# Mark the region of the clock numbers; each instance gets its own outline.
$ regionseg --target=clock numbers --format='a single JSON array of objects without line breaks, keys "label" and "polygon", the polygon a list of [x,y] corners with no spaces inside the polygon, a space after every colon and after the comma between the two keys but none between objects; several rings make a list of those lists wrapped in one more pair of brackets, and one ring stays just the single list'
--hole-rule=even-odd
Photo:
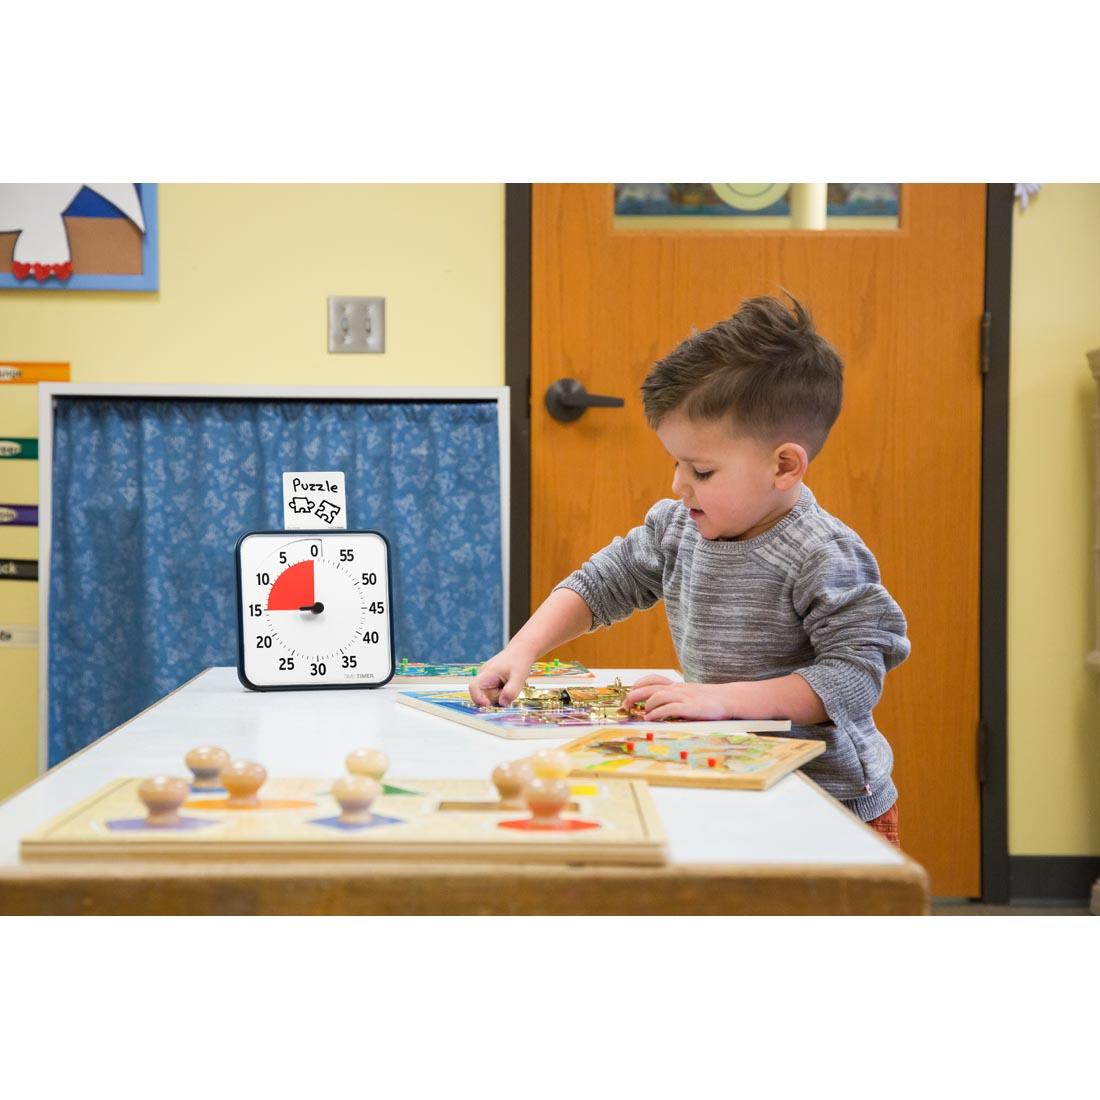
[{"label": "clock numbers", "polygon": [[260,689],[306,687],[367,687],[387,682],[393,674],[393,644],[389,552],[385,539],[372,531],[319,532],[260,532],[243,536],[238,545],[238,622],[240,633],[239,674],[245,686]]}]

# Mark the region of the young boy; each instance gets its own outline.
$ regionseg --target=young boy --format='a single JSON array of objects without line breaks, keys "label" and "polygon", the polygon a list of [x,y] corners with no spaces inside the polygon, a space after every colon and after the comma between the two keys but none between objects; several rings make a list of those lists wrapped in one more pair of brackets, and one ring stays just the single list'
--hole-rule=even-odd
[{"label": "young boy", "polygon": [[645,414],[675,463],[672,487],[680,500],[662,499],[651,508],[643,524],[599,551],[560,584],[503,650],[484,665],[469,687],[475,703],[507,705],[518,695],[534,659],[587,631],[607,626],[663,599],[685,684],[654,675],[637,680],[625,703],[643,702],[651,719],[790,718],[793,737],[824,739],[827,750],[803,770],[863,820],[897,843],[897,792],[891,778],[893,752],[871,717],[887,672],[906,658],[910,650],[903,613],[883,586],[875,559],[856,533],[819,507],[803,479],[841,409],[843,365],[837,353],[816,331],[805,308],[792,298],[792,310],[774,298],[747,299],[732,317],[692,336],[651,369],[642,387]]}]

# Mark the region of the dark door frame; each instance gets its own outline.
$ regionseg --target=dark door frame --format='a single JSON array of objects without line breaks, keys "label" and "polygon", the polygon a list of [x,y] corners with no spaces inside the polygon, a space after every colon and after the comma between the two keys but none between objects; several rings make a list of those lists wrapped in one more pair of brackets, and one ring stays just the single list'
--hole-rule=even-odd
[{"label": "dark door frame", "polygon": [[[1010,307],[1014,188],[1012,183],[987,185],[985,288],[982,353],[983,378],[980,621],[980,741],[982,902],[1005,905],[1010,896],[1007,814],[1007,539]],[[531,184],[506,184],[506,247],[505,380],[511,395],[510,631],[514,634],[530,614],[530,566],[531,280]]]}]

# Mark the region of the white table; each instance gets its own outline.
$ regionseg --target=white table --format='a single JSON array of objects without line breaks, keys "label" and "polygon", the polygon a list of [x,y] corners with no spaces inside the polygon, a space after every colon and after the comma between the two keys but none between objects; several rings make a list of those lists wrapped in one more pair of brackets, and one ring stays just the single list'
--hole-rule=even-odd
[{"label": "white table", "polygon": [[[396,704],[396,691],[417,685],[395,685],[371,691],[249,692],[240,685],[233,668],[211,668],[0,804],[0,912],[39,913],[80,912],[621,913],[927,912],[929,883],[922,868],[861,823],[801,774],[790,775],[765,792],[650,788],[669,838],[667,867],[640,867],[460,865],[456,863],[361,865],[292,861],[261,864],[20,864],[19,838],[117,777],[185,772],[182,756],[198,743],[219,743],[235,757],[261,761],[272,777],[339,776],[347,752],[362,745],[382,748],[391,758],[390,777],[487,778],[494,765],[564,741],[506,740]],[[597,670],[600,684],[619,676],[628,683],[650,670]]]}]

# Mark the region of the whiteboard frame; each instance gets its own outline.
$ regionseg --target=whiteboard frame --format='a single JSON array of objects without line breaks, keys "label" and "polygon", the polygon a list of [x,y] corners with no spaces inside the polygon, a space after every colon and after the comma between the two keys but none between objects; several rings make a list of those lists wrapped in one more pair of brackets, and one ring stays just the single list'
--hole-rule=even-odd
[{"label": "whiteboard frame", "polygon": [[39,383],[39,617],[37,769],[39,775],[48,770],[49,626],[50,555],[52,540],[53,434],[55,401],[59,398],[76,397],[231,400],[429,401],[495,401],[497,410],[500,499],[502,590],[502,637],[506,642],[509,636],[510,520],[511,481],[510,472],[510,387],[353,386],[349,387],[293,386],[94,383]]}]

